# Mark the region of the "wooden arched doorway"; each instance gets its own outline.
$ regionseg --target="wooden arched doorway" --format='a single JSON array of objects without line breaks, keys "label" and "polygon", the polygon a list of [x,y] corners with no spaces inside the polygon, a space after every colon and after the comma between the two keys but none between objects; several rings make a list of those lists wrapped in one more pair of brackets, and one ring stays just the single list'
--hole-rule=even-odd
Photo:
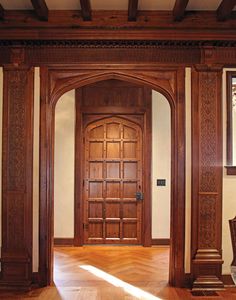
[{"label": "wooden arched doorway", "polygon": [[60,96],[71,89],[80,87],[91,83],[108,79],[116,79],[149,86],[165,95],[169,102],[171,109],[172,151],[171,158],[172,162],[171,173],[172,190],[171,195],[171,237],[170,260],[170,284],[176,286],[183,286],[184,282],[184,255],[185,209],[185,135],[184,131],[185,125],[184,86],[184,70],[176,68],[168,69],[151,68],[150,70],[144,67],[138,70],[132,66],[127,69],[123,69],[116,66],[108,70],[106,66],[99,66],[89,67],[84,66],[73,68],[45,68],[42,70],[41,93],[40,129],[41,133],[40,146],[40,244],[39,269],[41,286],[50,284],[52,277],[52,254],[53,210],[53,161],[54,121],[55,105]]}]

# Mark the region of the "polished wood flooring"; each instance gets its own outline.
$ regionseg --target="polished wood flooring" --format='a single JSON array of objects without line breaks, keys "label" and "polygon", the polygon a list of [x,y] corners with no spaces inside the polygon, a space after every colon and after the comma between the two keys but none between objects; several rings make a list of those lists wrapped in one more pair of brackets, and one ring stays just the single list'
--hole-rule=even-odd
[{"label": "polished wood flooring", "polygon": [[0,299],[31,299],[54,300],[62,299],[67,300],[132,300],[136,299],[155,300],[166,299],[170,300],[211,299],[225,299],[236,300],[236,289],[232,288],[221,292],[217,292],[217,296],[205,297],[197,297],[192,295],[189,290],[185,289],[173,288],[168,286],[168,269],[169,251],[168,247],[155,247],[147,248],[136,246],[85,246],[83,247],[56,247],[54,253],[55,260],[54,269],[54,285],[46,288],[34,289],[29,292],[0,292]]}]

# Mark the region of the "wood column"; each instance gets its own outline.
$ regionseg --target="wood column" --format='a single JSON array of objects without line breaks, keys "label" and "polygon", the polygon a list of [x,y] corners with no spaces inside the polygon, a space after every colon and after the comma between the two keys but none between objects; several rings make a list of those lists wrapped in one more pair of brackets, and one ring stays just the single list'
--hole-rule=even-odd
[{"label": "wood column", "polygon": [[31,284],[32,278],[32,186],[33,152],[33,82],[34,76],[32,68],[16,65],[4,67],[4,87],[3,110],[3,138],[2,193],[2,238],[1,261],[1,279],[0,284],[4,286],[22,288],[26,288]]},{"label": "wood column", "polygon": [[223,288],[223,284],[221,280],[222,258],[222,249],[221,251],[222,235],[222,98],[221,94],[222,86],[222,69],[219,67],[209,67],[205,65],[201,65],[192,70],[192,169],[192,256],[191,273],[193,277],[193,289],[216,289]]}]

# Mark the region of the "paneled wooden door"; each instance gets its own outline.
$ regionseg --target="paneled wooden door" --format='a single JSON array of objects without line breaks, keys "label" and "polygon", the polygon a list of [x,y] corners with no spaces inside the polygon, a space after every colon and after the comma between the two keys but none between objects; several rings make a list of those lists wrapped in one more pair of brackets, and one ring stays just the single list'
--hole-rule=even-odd
[{"label": "paneled wooden door", "polygon": [[84,128],[84,189],[83,193],[84,205],[84,244],[141,244],[142,213],[143,199],[136,199],[136,192],[142,192],[142,131],[139,125],[135,124],[127,115],[123,117],[108,117],[94,121]]}]

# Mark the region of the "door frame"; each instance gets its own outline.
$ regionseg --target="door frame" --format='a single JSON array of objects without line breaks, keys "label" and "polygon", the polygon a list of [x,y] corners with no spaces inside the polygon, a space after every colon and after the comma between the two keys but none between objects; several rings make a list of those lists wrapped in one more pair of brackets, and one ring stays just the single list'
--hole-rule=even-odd
[{"label": "door frame", "polygon": [[162,67],[151,64],[113,64],[100,63],[102,64],[85,64],[70,66],[66,65],[46,67],[41,67],[41,75],[40,92],[41,96],[40,109],[40,192],[39,215],[39,280],[42,287],[52,283],[53,275],[53,213],[54,201],[53,197],[54,169],[54,144],[55,106],[59,98],[68,91],[92,83],[109,79],[117,79],[147,86],[163,94],[169,102],[171,109],[171,219],[170,226],[171,230],[170,235],[170,262],[169,283],[173,286],[180,287],[184,286],[185,278],[184,266],[185,250],[185,67]]},{"label": "door frame", "polygon": [[151,103],[152,97],[150,88],[143,87],[143,95],[146,101],[146,105],[138,108],[134,107],[125,108],[121,107],[117,107],[114,113],[114,106],[112,111],[108,111],[109,107],[105,109],[106,111],[104,114],[104,107],[98,108],[93,108],[93,111],[88,110],[84,111],[80,109],[80,101],[82,98],[83,93],[80,89],[76,89],[75,94],[76,119],[75,132],[75,189],[74,196],[75,194],[74,208],[74,246],[82,246],[84,243],[84,230],[83,226],[84,214],[83,204],[84,172],[84,164],[83,156],[79,155],[84,152],[83,135],[84,137],[83,118],[84,114],[97,114],[102,116],[104,115],[115,116],[119,117],[119,115],[141,115],[143,119],[142,136],[143,140],[142,145],[142,153],[143,175],[142,173],[143,190],[145,197],[142,209],[141,240],[141,244],[146,247],[151,246],[152,213],[151,206],[151,167],[152,159],[151,155],[152,143],[152,105]]}]

